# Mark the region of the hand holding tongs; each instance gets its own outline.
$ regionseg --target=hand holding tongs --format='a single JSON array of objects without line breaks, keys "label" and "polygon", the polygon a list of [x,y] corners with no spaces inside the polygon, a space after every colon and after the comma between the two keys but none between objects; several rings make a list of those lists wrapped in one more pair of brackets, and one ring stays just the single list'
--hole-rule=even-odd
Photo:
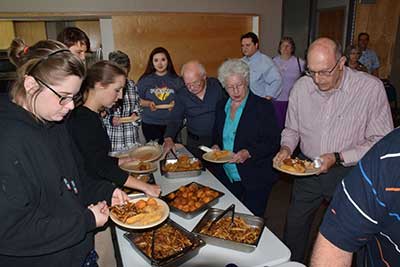
[{"label": "hand holding tongs", "polygon": [[207,230],[210,230],[213,225],[222,218],[230,211],[231,211],[231,221],[230,225],[232,225],[234,220],[235,212],[235,204],[233,204],[226,209],[211,222]]}]

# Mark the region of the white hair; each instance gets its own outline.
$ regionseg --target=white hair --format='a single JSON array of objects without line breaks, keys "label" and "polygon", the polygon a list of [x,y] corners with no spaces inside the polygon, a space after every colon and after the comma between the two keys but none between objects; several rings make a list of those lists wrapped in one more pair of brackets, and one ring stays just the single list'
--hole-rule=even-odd
[{"label": "white hair", "polygon": [[225,82],[227,78],[233,75],[237,75],[241,76],[249,85],[249,77],[250,71],[249,67],[247,63],[240,59],[228,59],[219,67],[218,72],[218,78],[224,88],[225,88]]},{"label": "white hair", "polygon": [[185,71],[188,65],[194,64],[198,69],[200,76],[202,76],[202,77],[206,75],[206,71],[204,67],[200,62],[196,60],[191,60],[193,61],[190,61],[184,64],[181,69],[181,76],[183,77]]}]

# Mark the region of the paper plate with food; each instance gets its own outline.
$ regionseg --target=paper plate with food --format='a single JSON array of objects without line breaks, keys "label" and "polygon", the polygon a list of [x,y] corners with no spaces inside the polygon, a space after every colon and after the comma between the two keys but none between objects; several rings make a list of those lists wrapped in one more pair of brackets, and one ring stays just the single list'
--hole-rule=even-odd
[{"label": "paper plate with food", "polygon": [[162,200],[158,198],[140,197],[131,200],[121,205],[117,205],[110,208],[110,217],[116,224],[126,228],[133,229],[144,229],[148,228],[153,227],[163,222],[169,215],[169,206]]},{"label": "paper plate with food", "polygon": [[293,159],[292,158],[288,158],[288,159],[283,160],[281,164],[279,165],[275,163],[274,162],[273,167],[282,172],[297,176],[306,176],[313,175],[319,172],[320,169],[314,167],[314,163],[310,161],[306,160],[302,160],[297,158]]},{"label": "paper plate with food", "polygon": [[157,170],[157,165],[153,162],[133,161],[129,161],[131,162],[126,162],[120,165],[120,168],[126,171],[133,173],[140,174],[149,173],[153,172]]},{"label": "paper plate with food", "polygon": [[213,150],[206,153],[202,156],[204,160],[215,163],[226,163],[230,161],[233,157],[233,152],[226,150]]},{"label": "paper plate with food", "polygon": [[136,159],[144,162],[148,162],[156,160],[162,155],[163,151],[161,146],[157,144],[153,145],[147,145],[141,146],[135,149],[129,153],[129,156]]}]

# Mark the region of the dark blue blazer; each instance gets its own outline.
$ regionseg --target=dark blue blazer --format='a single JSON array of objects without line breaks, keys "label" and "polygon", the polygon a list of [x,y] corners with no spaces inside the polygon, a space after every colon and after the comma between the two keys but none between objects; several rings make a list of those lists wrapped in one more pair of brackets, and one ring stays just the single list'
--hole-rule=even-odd
[{"label": "dark blue blazer", "polygon": [[[255,95],[249,90],[249,95],[238,125],[236,132],[233,152],[237,152],[243,149],[247,149],[252,156],[243,163],[237,164],[238,171],[240,175],[243,185],[247,188],[253,188],[261,186],[269,186],[275,182],[277,178],[277,174],[272,165],[272,159],[279,150],[280,140],[280,131],[279,131],[273,105],[271,101]],[[220,101],[217,105],[214,129],[213,143],[223,149],[223,130],[226,117],[225,109],[226,100]],[[228,179],[223,169],[222,164],[218,164],[216,167],[218,175],[220,179]]]}]

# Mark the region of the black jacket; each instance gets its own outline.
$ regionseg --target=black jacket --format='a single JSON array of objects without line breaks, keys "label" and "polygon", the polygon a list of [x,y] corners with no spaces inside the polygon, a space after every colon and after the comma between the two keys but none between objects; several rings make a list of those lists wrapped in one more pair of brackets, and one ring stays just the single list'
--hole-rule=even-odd
[{"label": "black jacket", "polygon": [[[249,90],[249,95],[239,122],[236,132],[233,152],[237,152],[243,149],[247,149],[252,156],[242,164],[237,164],[238,171],[240,175],[244,187],[249,188],[253,188],[261,186],[267,186],[272,184],[277,180],[277,175],[272,166],[272,159],[279,149],[280,133],[278,128],[273,105],[270,101],[255,95]],[[223,130],[226,118],[225,107],[226,101],[220,101],[217,106],[216,119],[214,129],[213,143],[218,144],[220,148],[223,148]],[[221,164],[217,165],[218,170],[217,173],[219,177],[225,177],[222,179],[228,179],[226,176]]]},{"label": "black jacket", "polygon": [[[16,267],[23,266],[36,267],[51,266],[64,267],[81,266],[87,255],[93,247],[93,231],[95,227],[95,217],[87,208],[88,204],[103,200],[110,202],[114,186],[107,182],[100,182],[93,180],[86,176],[83,170],[80,157],[63,123],[42,123],[33,118],[31,114],[3,97],[0,101],[0,243],[0,266],[10,266]],[[77,194],[72,189],[72,180],[76,185]],[[71,188],[69,191],[63,178],[67,181]]]},{"label": "black jacket", "polygon": [[85,169],[89,175],[96,178],[109,180],[119,186],[123,186],[128,178],[129,173],[118,167],[118,158],[112,157],[107,154],[111,151],[111,142],[98,113],[95,112],[84,106],[80,106],[73,111],[67,121],[67,127],[85,162]]}]

